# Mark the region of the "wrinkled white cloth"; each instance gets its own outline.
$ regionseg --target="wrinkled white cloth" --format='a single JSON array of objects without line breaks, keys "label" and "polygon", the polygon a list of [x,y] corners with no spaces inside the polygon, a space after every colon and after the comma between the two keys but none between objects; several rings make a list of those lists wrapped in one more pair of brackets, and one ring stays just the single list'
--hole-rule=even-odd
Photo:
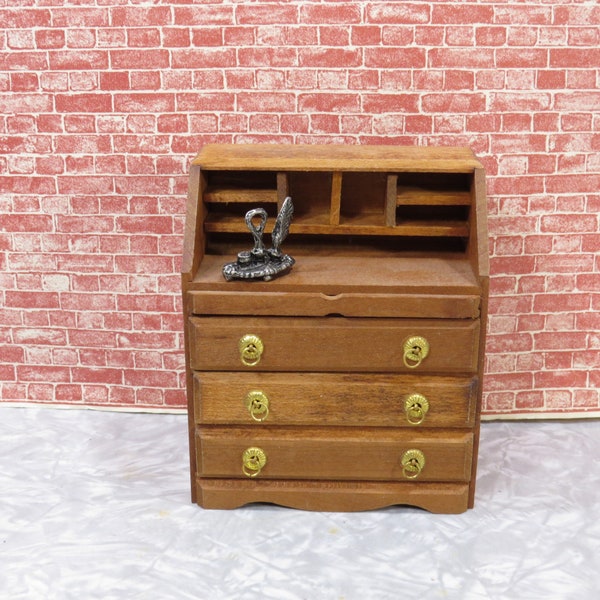
[{"label": "wrinkled white cloth", "polygon": [[363,513],[315,513],[258,504],[231,511],[206,511],[190,503],[186,416],[12,407],[0,407],[0,599],[107,600],[233,599],[238,600],[347,600],[428,599],[584,600],[600,597],[600,421],[511,422],[484,422],[482,426],[476,508],[460,515],[434,515],[414,508],[398,507]]}]

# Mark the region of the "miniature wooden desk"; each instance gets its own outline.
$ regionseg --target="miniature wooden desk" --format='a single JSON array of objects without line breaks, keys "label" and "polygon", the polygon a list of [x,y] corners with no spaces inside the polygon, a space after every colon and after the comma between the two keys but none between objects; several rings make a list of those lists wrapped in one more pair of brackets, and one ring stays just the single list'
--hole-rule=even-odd
[{"label": "miniature wooden desk", "polygon": [[[205,508],[234,508],[250,502],[267,502],[310,510],[353,511],[404,503],[443,513],[461,512],[473,506],[474,497],[488,284],[485,179],[483,168],[469,149],[375,146],[211,145],[204,147],[191,166],[182,279],[185,323],[192,499]],[[261,206],[269,213],[266,238],[285,197],[292,196],[295,214],[283,249],[297,260],[290,273],[270,281],[225,281],[221,267],[253,243],[243,218],[248,209]]]}]

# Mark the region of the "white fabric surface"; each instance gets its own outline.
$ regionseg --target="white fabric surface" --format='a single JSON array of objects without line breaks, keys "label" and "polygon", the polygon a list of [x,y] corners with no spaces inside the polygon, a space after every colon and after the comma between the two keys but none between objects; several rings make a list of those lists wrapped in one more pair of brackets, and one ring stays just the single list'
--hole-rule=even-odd
[{"label": "white fabric surface", "polygon": [[482,428],[476,508],[461,515],[434,515],[414,508],[398,507],[363,513],[312,513],[259,504],[232,511],[205,511],[189,502],[186,420],[183,415],[132,414],[77,410],[0,407],[0,597],[13,600],[167,599],[259,599],[296,600],[433,599],[582,600],[600,597],[600,421],[528,422],[484,422]]}]

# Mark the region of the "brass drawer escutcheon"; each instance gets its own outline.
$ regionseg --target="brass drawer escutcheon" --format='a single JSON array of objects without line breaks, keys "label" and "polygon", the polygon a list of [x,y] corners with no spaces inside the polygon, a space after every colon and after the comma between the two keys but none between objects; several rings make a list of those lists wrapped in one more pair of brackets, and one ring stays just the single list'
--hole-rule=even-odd
[{"label": "brass drawer escutcheon", "polygon": [[410,479],[414,479],[418,477],[422,471],[425,465],[425,457],[422,451],[415,449],[409,449],[402,455],[401,463],[403,468],[402,473],[405,478]]},{"label": "brass drawer escutcheon", "polygon": [[242,459],[242,472],[248,477],[256,477],[261,471],[267,463],[267,457],[265,452],[261,448],[255,447],[250,447],[243,452]]},{"label": "brass drawer escutcheon", "polygon": [[259,390],[253,390],[247,393],[245,400],[246,407],[252,419],[258,422],[262,422],[266,420],[269,414],[269,400],[266,394]]},{"label": "brass drawer escutcheon", "polygon": [[424,359],[428,356],[430,347],[428,342],[423,336],[411,336],[404,342],[403,349],[403,361],[405,366],[412,369],[418,367]]},{"label": "brass drawer escutcheon", "polygon": [[242,363],[246,366],[254,366],[258,364],[262,355],[264,349],[264,345],[260,337],[253,334],[245,334],[239,341],[238,346]]},{"label": "brass drawer escutcheon", "polygon": [[429,409],[429,402],[426,397],[418,393],[413,393],[408,396],[405,401],[404,408],[405,413],[408,423],[412,425],[418,425],[423,422]]}]

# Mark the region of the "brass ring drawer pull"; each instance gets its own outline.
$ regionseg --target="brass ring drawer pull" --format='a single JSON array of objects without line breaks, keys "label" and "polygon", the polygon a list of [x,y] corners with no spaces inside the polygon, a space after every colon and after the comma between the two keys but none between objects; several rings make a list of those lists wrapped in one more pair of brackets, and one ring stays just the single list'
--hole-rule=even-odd
[{"label": "brass ring drawer pull", "polygon": [[402,473],[405,478],[410,479],[415,479],[420,475],[425,465],[425,457],[422,451],[415,449],[405,451],[402,457],[401,462],[403,468]]},{"label": "brass ring drawer pull", "polygon": [[405,341],[403,347],[403,362],[406,367],[413,369],[419,366],[429,353],[430,346],[427,340],[421,336],[412,336]]},{"label": "brass ring drawer pull", "polygon": [[243,452],[242,459],[242,473],[248,477],[257,477],[267,462],[267,458],[265,453],[261,448],[255,447],[250,447]]},{"label": "brass ring drawer pull", "polygon": [[260,337],[253,334],[245,334],[239,341],[238,346],[242,363],[247,366],[254,366],[258,364],[264,349],[264,345]]},{"label": "brass ring drawer pull", "polygon": [[404,408],[406,418],[409,424],[414,425],[418,425],[423,422],[429,409],[429,403],[426,397],[417,393],[413,393],[408,396],[405,401]]},{"label": "brass ring drawer pull", "polygon": [[245,401],[248,411],[252,419],[258,422],[262,422],[266,420],[269,414],[269,400],[266,394],[259,390],[253,390],[247,393]]}]

